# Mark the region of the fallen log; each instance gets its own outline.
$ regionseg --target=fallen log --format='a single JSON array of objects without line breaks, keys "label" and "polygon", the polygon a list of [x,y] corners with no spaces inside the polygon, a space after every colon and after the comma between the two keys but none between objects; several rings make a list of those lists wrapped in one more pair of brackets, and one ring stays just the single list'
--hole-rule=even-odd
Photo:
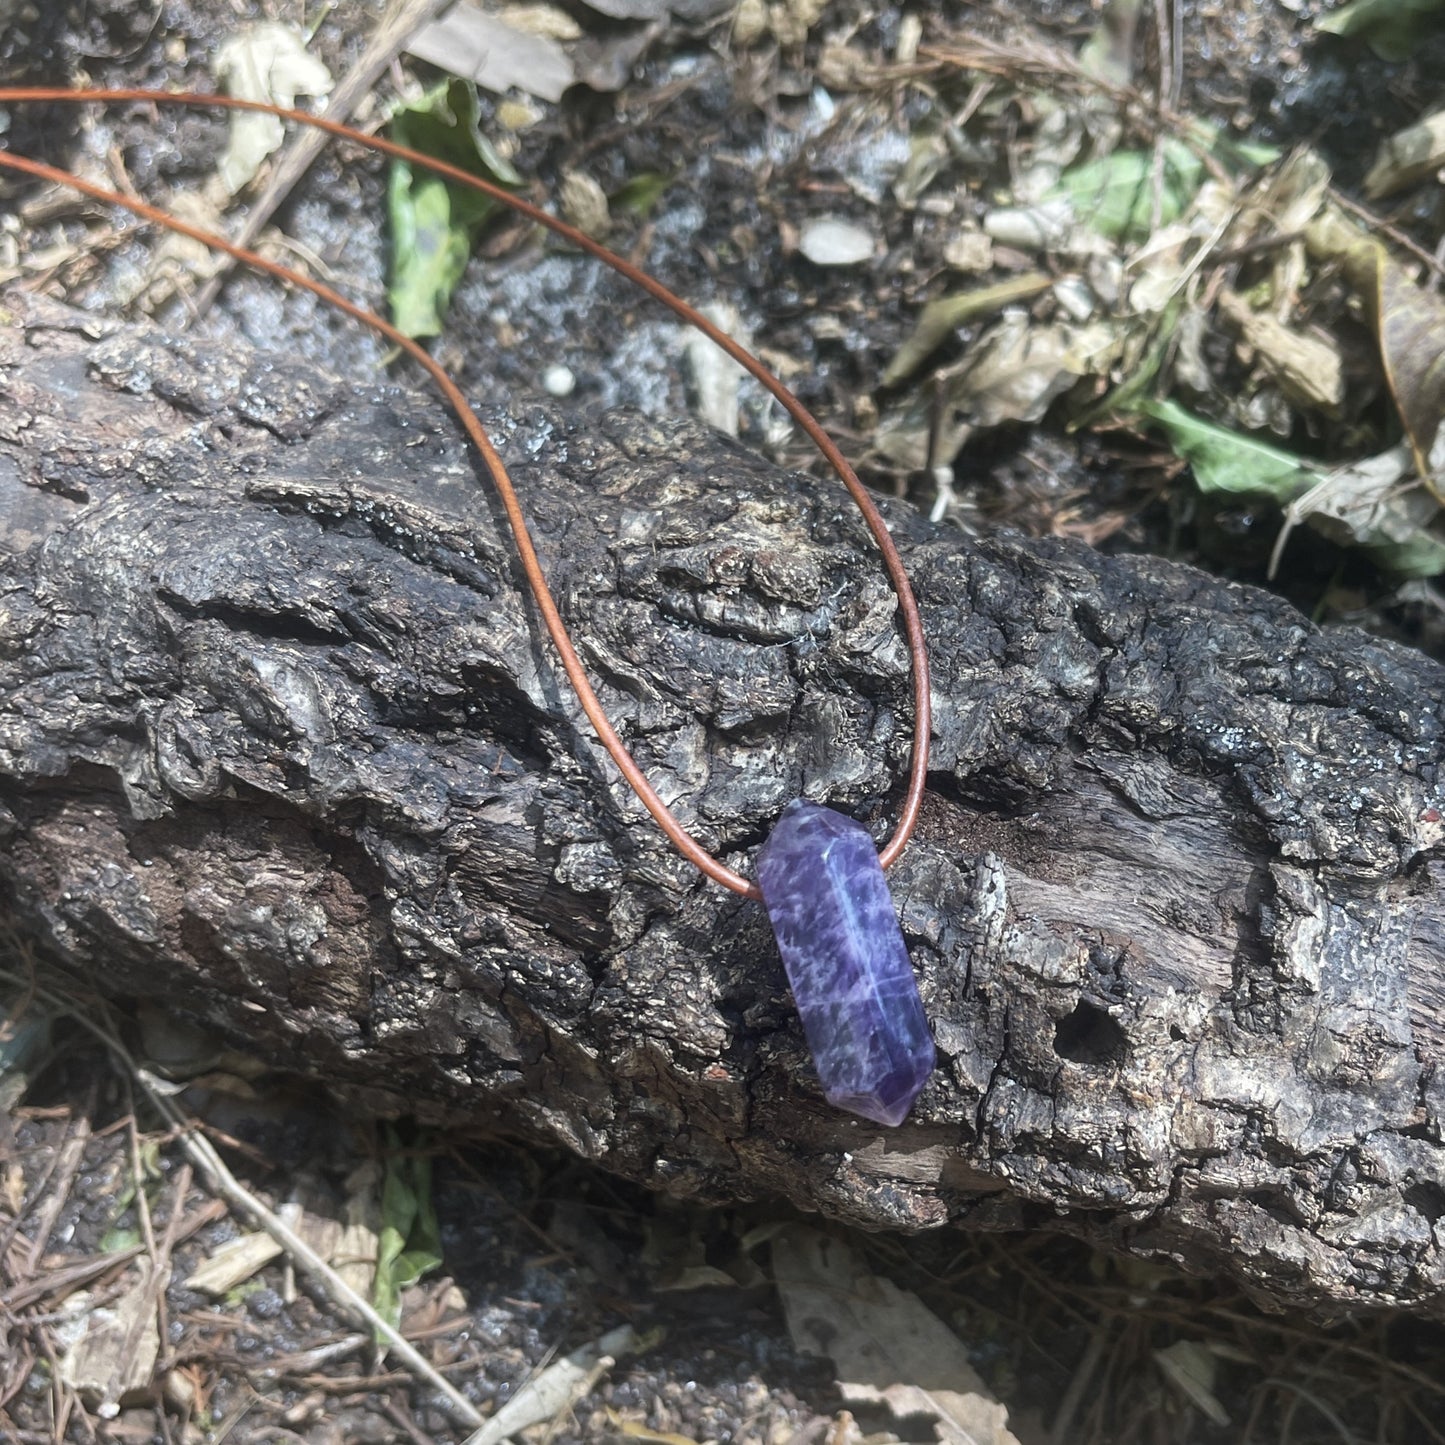
[{"label": "fallen log", "polygon": [[[1262,1300],[1325,1312],[1363,1305],[1445,1309],[1442,1035],[1442,668],[1424,657],[1354,632],[1319,633],[1282,600],[1168,563],[1007,536],[973,546],[897,506],[889,513],[932,638],[936,713],[925,824],[890,877],[939,1050],[939,1068],[904,1127],[888,1132],[829,1109],[819,1097],[764,915],[677,860],[592,737],[540,633],[487,485],[438,404],[401,386],[341,381],[303,361],[166,335],[11,294],[0,342],[0,869],[8,909],[58,960],[116,993],[157,1000],[369,1110],[523,1131],[653,1186],[711,1201],[771,1195],[865,1226],[1063,1227],[1104,1244],[1235,1276]],[[908,668],[891,593],[855,512],[836,486],[780,471],[694,423],[536,411],[484,414],[529,508],[544,566],[611,715],[660,790],[704,844],[742,870],[785,802],[800,793],[844,807],[885,835],[907,763]]]}]

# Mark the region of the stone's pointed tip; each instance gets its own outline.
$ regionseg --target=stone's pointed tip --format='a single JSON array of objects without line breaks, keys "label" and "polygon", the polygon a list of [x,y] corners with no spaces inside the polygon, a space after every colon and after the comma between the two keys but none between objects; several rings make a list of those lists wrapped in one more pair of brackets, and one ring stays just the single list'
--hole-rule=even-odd
[{"label": "stone's pointed tip", "polygon": [[921,1069],[915,1079],[898,1091],[881,1090],[877,1095],[827,1095],[829,1103],[840,1110],[852,1113],[886,1127],[898,1127],[905,1121],[933,1069],[933,1059],[930,1053],[926,1066]]},{"label": "stone's pointed tip", "polygon": [[758,882],[792,988],[807,1040],[826,1098],[836,1106],[888,1127],[901,1124],[934,1067],[935,1051],[910,962],[874,844],[860,824],[842,814],[804,799],[787,806],[758,857]]},{"label": "stone's pointed tip", "polygon": [[897,1127],[903,1123],[930,1076],[935,1064],[935,1050],[931,1036],[926,1035],[926,1042],[911,1053],[905,1065],[879,1082],[875,1090],[869,1095],[828,1094],[829,1103],[888,1127]]}]

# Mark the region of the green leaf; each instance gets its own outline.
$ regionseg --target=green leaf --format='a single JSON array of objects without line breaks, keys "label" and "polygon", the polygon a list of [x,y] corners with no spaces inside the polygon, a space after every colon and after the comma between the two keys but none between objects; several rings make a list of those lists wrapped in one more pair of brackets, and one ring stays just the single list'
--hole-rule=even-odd
[{"label": "green leaf", "polygon": [[220,1301],[229,1310],[239,1308],[248,1298],[265,1290],[267,1286],[262,1280],[253,1278],[242,1282],[226,1292]]},{"label": "green leaf", "polygon": [[399,1321],[402,1291],[442,1263],[439,1230],[431,1193],[431,1157],[403,1151],[393,1131],[389,1133],[391,1148],[386,1159],[381,1204],[382,1221],[379,1233],[373,1303],[379,1314],[394,1326]]},{"label": "green leaf", "polygon": [[608,199],[613,210],[644,218],[650,213],[667,189],[674,183],[677,176],[654,172],[645,172],[629,179]]},{"label": "green leaf", "polygon": [[1280,147],[1245,139],[1238,139],[1226,136],[1216,136],[1213,153],[1232,169],[1237,170],[1261,169],[1279,161],[1285,153]]},{"label": "green leaf", "polygon": [[1124,378],[1101,398],[1068,423],[1067,430],[1072,433],[1091,427],[1107,419],[1123,419],[1137,414],[1144,405],[1148,393],[1154,387],[1173,341],[1181,307],[1175,302],[1163,313],[1132,368]]},{"label": "green leaf", "polygon": [[[440,334],[450,297],[465,268],[476,233],[499,204],[490,198],[427,173],[415,172],[409,162],[393,160],[389,174],[388,201],[393,250],[388,298],[395,326],[411,338]],[[475,86],[454,78],[428,92],[416,105],[395,112],[391,124],[391,138],[420,152],[506,186],[521,185],[521,178],[481,133]]]},{"label": "green leaf", "polygon": [[1418,486],[1410,446],[1402,442],[1382,453],[1357,459],[1332,470],[1323,483],[1285,508],[1286,527],[1275,549],[1278,557],[1290,527],[1301,520],[1342,545],[1358,545],[1382,571],[1402,577],[1432,577],[1445,570],[1445,540],[1436,529],[1443,511],[1429,491]]},{"label": "green leaf", "polygon": [[1420,516],[1430,521],[1439,512],[1420,489],[1384,493],[1408,467],[1407,459],[1370,489],[1371,468],[1388,459],[1366,460],[1325,474],[1311,462],[1195,417],[1171,401],[1149,402],[1141,410],[1167,432],[1174,452],[1189,462],[1200,490],[1265,495],[1285,508],[1286,529],[1275,552],[1277,559],[1289,527],[1302,520],[1344,545],[1357,544],[1381,571],[1402,578],[1429,578],[1445,572],[1445,542],[1413,515],[1405,515],[1401,503],[1416,499],[1421,503]]},{"label": "green leaf", "polygon": [[912,334],[902,345],[883,375],[882,385],[892,386],[909,376],[955,329],[974,319],[995,313],[1014,303],[1036,297],[1053,284],[1053,278],[1042,273],[1029,273],[981,288],[936,299],[924,306]]},{"label": "green leaf", "polygon": [[1159,194],[1159,224],[1166,225],[1178,218],[1192,201],[1204,177],[1204,163],[1194,150],[1175,138],[1163,141],[1161,163],[1156,167],[1155,151],[1118,151],[1069,169],[1061,178],[1056,191],[1068,196],[1077,215],[1102,237],[1136,242],[1147,238],[1153,228],[1156,186]]},{"label": "green leaf", "polygon": [[1403,578],[1430,578],[1445,573],[1445,543],[1429,533],[1421,532],[1414,537],[1400,542],[1384,542],[1370,545],[1365,549],[1373,562],[1384,572]]},{"label": "green leaf", "polygon": [[1195,416],[1169,400],[1145,403],[1141,410],[1165,431],[1176,454],[1189,462],[1200,491],[1266,495],[1285,505],[1321,480],[1321,472],[1303,458],[1231,431]]},{"label": "green leaf", "polygon": [[1355,0],[1316,21],[1316,29],[1343,37],[1361,36],[1381,59],[1391,62],[1403,62],[1436,27],[1435,17],[1445,8],[1445,0]]},{"label": "green leaf", "polygon": [[1445,436],[1445,361],[1440,340],[1445,333],[1445,305],[1438,293],[1424,288],[1382,248],[1378,276],[1378,300],[1375,308],[1380,348],[1387,381],[1415,456],[1417,468],[1437,500],[1445,502],[1445,476],[1441,476]]},{"label": "green leaf", "polygon": [[1445,301],[1421,285],[1377,238],[1366,233],[1332,207],[1326,207],[1306,229],[1306,243],[1313,256],[1334,261],[1363,300],[1376,329],[1385,377],[1414,455],[1416,468],[1436,500],[1445,505],[1445,365],[1442,359],[1440,337],[1445,327]]}]

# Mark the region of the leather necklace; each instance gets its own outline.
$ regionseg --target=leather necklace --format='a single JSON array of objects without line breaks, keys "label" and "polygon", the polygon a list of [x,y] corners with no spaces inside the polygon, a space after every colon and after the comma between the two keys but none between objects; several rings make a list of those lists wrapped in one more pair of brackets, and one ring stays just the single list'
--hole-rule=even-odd
[{"label": "leather necklace", "polygon": [[422,366],[454,412],[490,474],[507,518],[526,580],[573,690],[600,740],[626,780],[678,852],[708,878],[741,896],[762,902],[772,925],[824,1094],[836,1106],[886,1126],[901,1124],[934,1067],[934,1046],[883,871],[900,856],[915,828],[925,785],[931,718],[928,654],[921,618],[903,564],[877,506],[834,442],[794,394],[753,355],[658,281],[576,228],[478,175],[318,115],[235,97],[125,88],[0,87],[0,103],[137,103],[260,112],[310,127],[422,168],[491,197],[604,262],[707,336],[770,391],[815,445],[850,493],[878,547],[900,608],[912,666],[914,731],[908,786],[894,832],[880,851],[855,819],[802,798],[787,805],[758,855],[756,883],[731,869],[697,843],[650,784],[610,722],[581,664],[537,559],[523,511],[505,466],[472,407],[444,368],[415,340],[331,287],[139,200],[27,157],[0,150],[0,166],[69,188],[191,238],[321,299],[379,334]]}]

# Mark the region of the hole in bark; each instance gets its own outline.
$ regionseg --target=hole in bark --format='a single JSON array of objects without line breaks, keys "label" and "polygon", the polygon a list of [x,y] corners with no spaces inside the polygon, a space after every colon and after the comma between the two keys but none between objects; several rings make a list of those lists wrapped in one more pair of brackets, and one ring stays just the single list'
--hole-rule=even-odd
[{"label": "hole in bark", "polygon": [[1171,1040],[1175,1042],[1183,1042],[1186,1038],[1184,1031],[1177,1025],[1171,1024],[1169,1028],[1169,1035]]},{"label": "hole in bark", "polygon": [[1433,1225],[1445,1215],[1445,1191],[1435,1184],[1427,1182],[1418,1182],[1403,1190],[1404,1201]]},{"label": "hole in bark", "polygon": [[1056,1024],[1054,1049],[1061,1058],[1084,1065],[1119,1064],[1124,1060],[1126,1040],[1123,1030],[1102,1008],[1082,1001],[1072,1012]]}]

